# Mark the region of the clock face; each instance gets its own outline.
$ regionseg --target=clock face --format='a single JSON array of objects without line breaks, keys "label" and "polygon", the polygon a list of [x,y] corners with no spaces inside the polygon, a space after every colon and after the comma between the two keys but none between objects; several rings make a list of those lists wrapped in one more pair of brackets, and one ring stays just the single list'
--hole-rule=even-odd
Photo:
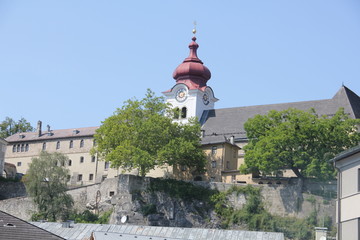
[{"label": "clock face", "polygon": [[207,93],[204,93],[203,97],[202,98],[204,104],[207,105],[209,104],[209,97]]},{"label": "clock face", "polygon": [[176,97],[175,97],[177,101],[182,102],[186,100],[187,96],[186,89],[184,88],[179,89],[176,93]]}]

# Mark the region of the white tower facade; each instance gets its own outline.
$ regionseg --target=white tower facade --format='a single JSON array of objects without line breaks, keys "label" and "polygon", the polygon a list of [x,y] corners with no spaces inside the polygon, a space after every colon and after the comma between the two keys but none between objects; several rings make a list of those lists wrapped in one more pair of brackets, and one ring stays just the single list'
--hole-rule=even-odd
[{"label": "white tower facade", "polygon": [[214,109],[214,103],[219,100],[214,95],[213,91],[206,83],[211,78],[211,74],[207,67],[203,65],[202,61],[197,56],[197,51],[198,45],[194,36],[193,41],[189,44],[190,52],[189,56],[176,68],[173,74],[173,78],[176,80],[176,84],[169,90],[162,93],[166,96],[166,101],[171,104],[174,110],[174,122],[187,123],[190,118],[197,117],[199,121],[203,113],[206,110]]}]

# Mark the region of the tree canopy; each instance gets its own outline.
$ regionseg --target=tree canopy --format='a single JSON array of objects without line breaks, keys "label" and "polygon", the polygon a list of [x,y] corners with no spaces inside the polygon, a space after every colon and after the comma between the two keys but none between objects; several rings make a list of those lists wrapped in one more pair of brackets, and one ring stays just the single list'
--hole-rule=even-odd
[{"label": "tree canopy", "polygon": [[304,111],[292,109],[282,111],[270,111],[268,115],[258,115],[248,120],[244,126],[250,143],[244,147],[245,153],[245,164],[240,169],[242,173],[260,172],[265,175],[270,174],[275,174],[283,169],[291,169],[299,177],[309,177],[313,176],[324,179],[332,178],[334,174],[333,166],[328,161],[337,154],[349,148],[357,145],[360,141],[360,135],[358,128],[360,121],[359,119],[350,119],[348,115],[344,113],[344,109],[339,109],[334,116],[318,116],[314,110]]},{"label": "tree canopy", "polygon": [[5,138],[12,135],[16,133],[24,132],[33,131],[33,127],[31,125],[25,118],[21,118],[20,120],[16,121],[9,117],[6,117],[0,124],[0,138]]},{"label": "tree canopy", "polygon": [[162,97],[156,97],[152,91],[148,89],[146,96],[141,100],[132,99],[126,101],[122,107],[117,109],[114,114],[103,121],[102,124],[94,136],[97,144],[92,151],[92,154],[98,153],[103,160],[111,162],[111,167],[120,167],[126,170],[138,169],[141,176],[158,166],[162,166],[166,164],[173,165],[183,165],[200,172],[204,170],[205,166],[205,156],[200,145],[200,125],[195,119],[191,120],[189,124],[180,124],[172,122],[172,112]]},{"label": "tree canopy", "polygon": [[73,200],[71,196],[66,193],[67,187],[67,181],[69,170],[64,167],[68,162],[68,158],[64,155],[60,153],[53,153],[41,152],[38,157],[33,158],[25,177],[24,181],[28,193],[38,208],[38,213],[36,216],[41,219],[45,219],[49,221],[55,221],[59,219],[66,220],[72,210]]}]

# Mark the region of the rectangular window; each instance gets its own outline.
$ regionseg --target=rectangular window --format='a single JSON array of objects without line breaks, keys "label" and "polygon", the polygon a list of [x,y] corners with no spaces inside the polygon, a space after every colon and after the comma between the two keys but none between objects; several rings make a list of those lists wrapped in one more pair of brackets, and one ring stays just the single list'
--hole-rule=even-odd
[{"label": "rectangular window", "polygon": [[92,155],[91,162],[95,162],[96,158],[97,157],[93,156]]},{"label": "rectangular window", "polygon": [[114,196],[114,191],[110,191],[109,194],[109,196]]},{"label": "rectangular window", "polygon": [[109,167],[110,165],[110,163],[109,162],[105,162],[105,166],[104,167],[106,171]]},{"label": "rectangular window", "polygon": [[82,155],[80,158],[80,163],[83,163],[84,161],[84,157]]},{"label": "rectangular window", "polygon": [[22,163],[21,162],[17,162],[17,166],[21,166]]},{"label": "rectangular window", "polygon": [[94,176],[93,174],[89,174],[89,181],[92,181]]},{"label": "rectangular window", "polygon": [[59,140],[56,144],[56,149],[60,149],[60,142]]},{"label": "rectangular window", "polygon": [[82,181],[82,174],[79,174],[78,177],[78,181]]},{"label": "rectangular window", "polygon": [[211,154],[214,155],[217,153],[217,146],[213,146],[212,149]]},{"label": "rectangular window", "polygon": [[216,161],[212,161],[211,164],[212,168],[216,168],[217,164],[217,162]]}]

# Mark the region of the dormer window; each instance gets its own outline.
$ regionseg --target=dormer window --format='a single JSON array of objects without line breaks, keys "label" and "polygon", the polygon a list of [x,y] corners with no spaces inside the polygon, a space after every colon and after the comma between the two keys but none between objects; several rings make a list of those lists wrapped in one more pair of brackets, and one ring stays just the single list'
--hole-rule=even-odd
[{"label": "dormer window", "polygon": [[69,148],[73,148],[73,140],[70,140],[69,147]]},{"label": "dormer window", "polygon": [[85,140],[81,139],[80,144],[80,148],[83,148],[84,146],[84,141]]}]

